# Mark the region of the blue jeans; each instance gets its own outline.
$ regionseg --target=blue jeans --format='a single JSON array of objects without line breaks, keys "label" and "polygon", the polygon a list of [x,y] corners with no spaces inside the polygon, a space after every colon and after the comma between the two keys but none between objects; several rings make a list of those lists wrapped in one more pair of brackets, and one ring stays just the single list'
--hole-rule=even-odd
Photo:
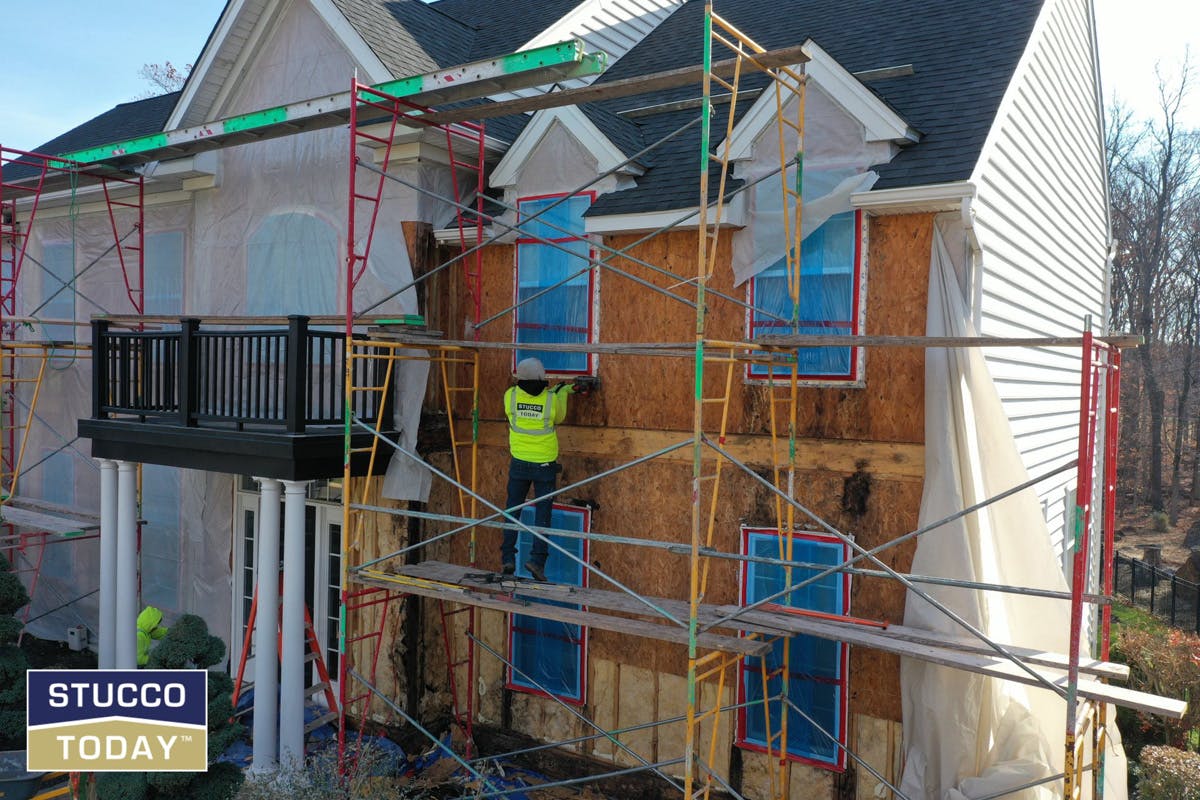
[{"label": "blue jeans", "polygon": [[[560,466],[555,462],[536,464],[512,458],[510,464],[505,508],[510,510],[526,501],[529,489],[533,487],[534,497],[541,497],[554,491]],[[501,551],[501,562],[507,564],[516,564],[518,530],[514,528],[505,528]],[[551,521],[553,498],[548,497],[536,503],[534,526],[539,527],[550,527]],[[533,537],[530,560],[536,565],[544,568],[548,555],[548,543],[539,537]],[[510,512],[519,518],[520,512]]]}]

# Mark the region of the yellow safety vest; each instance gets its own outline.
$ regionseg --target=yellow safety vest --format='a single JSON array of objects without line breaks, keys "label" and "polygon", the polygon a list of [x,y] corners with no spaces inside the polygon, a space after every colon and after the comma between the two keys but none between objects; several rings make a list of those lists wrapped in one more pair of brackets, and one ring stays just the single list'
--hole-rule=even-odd
[{"label": "yellow safety vest", "polygon": [[558,443],[556,427],[565,417],[567,409],[567,390],[552,392],[548,389],[536,396],[526,393],[515,385],[506,391],[504,398],[505,411],[509,424],[509,442],[511,455],[520,460],[539,464],[555,461],[558,456]]}]

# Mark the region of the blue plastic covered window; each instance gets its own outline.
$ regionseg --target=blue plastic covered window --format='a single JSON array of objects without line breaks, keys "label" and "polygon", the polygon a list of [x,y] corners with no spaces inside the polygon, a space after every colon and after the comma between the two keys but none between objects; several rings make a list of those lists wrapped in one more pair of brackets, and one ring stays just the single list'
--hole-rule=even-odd
[{"label": "blue plastic covered window", "polygon": [[[516,669],[509,669],[509,688],[535,693],[547,693],[572,703],[581,704],[585,701],[584,667],[586,663],[586,627],[519,614],[512,614],[510,618],[510,660]],[[545,571],[548,579],[559,585],[586,586],[586,572],[581,564],[551,547]],[[552,514],[551,527],[565,530],[586,531],[590,523],[590,512],[585,508],[555,505]],[[580,538],[551,535],[552,541],[586,563],[587,557],[586,541]],[[532,535],[522,530],[518,536],[517,564],[522,565],[529,560]],[[521,520],[528,525],[534,525],[534,510],[532,506],[522,509]],[[578,609],[579,605],[545,599],[546,604]],[[517,575],[530,577],[521,565]]]},{"label": "blue plastic covered window", "polygon": [[[792,758],[840,769],[846,765],[843,746],[846,742],[846,686],[848,647],[840,642],[801,635],[777,642],[772,651],[765,656],[768,678],[766,695],[770,719],[770,736],[779,734],[783,710],[787,709],[787,754]],[[761,658],[746,658],[740,668],[739,687],[742,702],[755,703],[738,710],[738,743],[751,749],[766,750],[768,737],[767,720],[760,702],[764,698]],[[835,572],[773,602],[780,606],[838,614],[848,613],[849,575]],[[746,604],[771,596],[787,587],[783,566],[748,562],[743,565],[743,597]],[[836,539],[797,533],[794,538],[792,561],[833,566],[846,559],[845,545]],[[779,559],[779,535],[773,530],[746,530],[744,544],[747,555]],[[784,693],[783,677],[784,647],[790,647],[786,698],[812,719],[812,723],[779,699]],[[792,568],[791,585],[819,573],[816,569]]]},{"label": "blue plastic covered window", "polygon": [[[562,195],[526,199],[519,201],[519,215],[522,232],[517,242],[516,291],[518,306],[514,315],[515,339],[516,344],[559,343],[587,344],[592,340],[593,275],[589,267],[590,247],[585,237],[584,214],[594,199],[590,193],[564,199]],[[516,361],[529,357],[539,358],[548,372],[563,374],[586,374],[592,371],[592,359],[589,353],[548,351],[521,347],[514,352]]]},{"label": "blue plastic covered window", "polygon": [[[751,279],[750,335],[752,339],[775,334],[855,335],[858,331],[859,305],[859,220],[857,211],[834,215],[823,225],[804,239],[801,248],[800,303],[797,314],[789,293],[785,259],[781,259]],[[854,350],[850,347],[814,347],[797,349],[798,374],[807,378],[830,380],[857,380]],[[756,363],[749,368],[750,378],[766,378],[772,369],[777,377],[791,374],[786,366],[770,367]]]}]

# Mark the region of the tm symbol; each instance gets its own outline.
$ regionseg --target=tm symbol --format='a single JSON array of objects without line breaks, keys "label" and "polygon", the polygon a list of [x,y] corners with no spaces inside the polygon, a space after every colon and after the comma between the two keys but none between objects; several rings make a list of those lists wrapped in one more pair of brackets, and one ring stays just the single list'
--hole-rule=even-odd
[{"label": "tm symbol", "polygon": [[193,741],[193,737],[190,735],[181,735],[181,742],[189,743]]}]

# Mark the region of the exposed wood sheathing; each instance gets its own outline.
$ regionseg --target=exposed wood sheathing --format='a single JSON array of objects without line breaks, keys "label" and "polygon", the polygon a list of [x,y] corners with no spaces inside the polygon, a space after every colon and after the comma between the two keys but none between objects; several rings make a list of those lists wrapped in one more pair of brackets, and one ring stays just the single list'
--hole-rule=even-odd
[{"label": "exposed wood sheathing", "polygon": [[[923,475],[923,350],[882,347],[867,354],[864,388],[803,388],[799,405],[798,500],[865,548],[873,547],[915,528]],[[590,398],[572,398],[568,422],[561,430],[561,486],[584,479],[687,436],[691,426],[692,360],[604,355],[598,365],[603,388]],[[685,647],[595,630],[589,636],[588,701],[580,710],[606,730],[646,722],[683,712]],[[690,450],[624,471],[566,493],[564,499],[593,504],[592,531],[686,543],[690,524]],[[908,215],[870,220],[866,333],[921,336],[926,298],[932,215]],[[694,330],[694,310],[604,270],[599,275],[598,322],[601,342],[686,341]],[[503,690],[505,670],[491,655],[479,652],[476,687],[480,721],[500,722],[508,705],[513,727],[551,740],[582,734],[585,726],[548,700]],[[478,492],[497,505],[504,499],[508,454],[500,397],[510,382],[512,355],[508,351],[482,350]],[[589,560],[638,593],[687,598],[687,556],[593,541]],[[738,469],[725,469],[713,545],[722,551],[739,552],[741,526],[775,527],[775,506],[769,490]],[[897,656],[854,648],[849,685],[851,715],[866,715],[885,727],[900,718]],[[746,383],[738,366],[730,406],[730,441],[761,475],[770,478],[768,387]],[[514,246],[496,245],[484,250],[482,317],[499,313],[513,303]],[[903,615],[904,589],[892,581],[854,577],[851,608],[856,616],[899,622]],[[694,272],[695,233],[672,232],[637,247],[633,255],[685,275]],[[446,669],[435,602],[425,600],[425,676],[427,687],[446,699]],[[674,724],[623,736],[621,740],[648,759],[678,751],[683,728]],[[737,340],[745,337],[745,309],[710,297],[709,338]],[[738,603],[738,565],[734,561],[714,560],[706,603]],[[459,306],[430,311],[448,335],[471,338],[466,297]],[[480,637],[501,653],[507,650],[507,624],[502,614],[483,610],[479,615]],[[498,569],[500,530],[479,528],[477,560],[482,569]],[[431,547],[424,557],[467,563],[467,535],[459,533],[453,541]],[[694,293],[623,258],[613,262],[638,276],[690,298]],[[428,508],[458,514],[456,493],[436,480]],[[602,738],[575,749],[629,764],[633,759]],[[512,314],[480,329],[482,341],[512,341]],[[724,714],[717,759],[723,769],[729,766],[733,716]],[[759,753],[740,755],[747,789],[766,768]],[[912,544],[888,551],[883,560],[898,571],[909,569]],[[809,770],[796,770],[797,791],[808,791],[816,780],[827,793],[827,779]],[[745,288],[732,288],[728,269],[718,269],[712,287],[741,298]],[[724,369],[718,364],[707,369],[706,394],[717,396]],[[457,273],[438,283],[460,289],[464,279]],[[444,524],[425,524],[426,538],[449,528]],[[723,703],[735,701],[735,686],[729,682]],[[606,242],[620,248],[634,237],[616,237]],[[721,243],[722,259],[728,261],[730,234]],[[715,684],[703,688],[715,702]]]}]

